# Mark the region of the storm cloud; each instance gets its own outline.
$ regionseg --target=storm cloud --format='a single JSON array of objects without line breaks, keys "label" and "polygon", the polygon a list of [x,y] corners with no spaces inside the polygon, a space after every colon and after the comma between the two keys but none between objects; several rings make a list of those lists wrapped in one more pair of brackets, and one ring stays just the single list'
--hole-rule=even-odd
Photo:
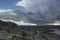
[{"label": "storm cloud", "polygon": [[[2,13],[0,13],[0,19],[11,20],[13,20],[20,23],[21,22],[25,24],[26,23],[30,23],[39,25],[37,24],[41,25],[39,24],[46,24],[50,23],[51,24],[55,22],[56,21],[60,21],[60,1],[58,0],[21,0],[23,1],[19,1],[14,5],[26,8],[23,10],[18,10],[14,11],[16,10],[5,12],[3,12],[8,10],[2,10]],[[3,17],[2,18],[2,16],[3,16]],[[29,24],[27,24],[27,25],[28,25]]]},{"label": "storm cloud", "polygon": [[[36,23],[50,23],[55,21],[59,21],[60,20],[60,16],[59,15],[60,15],[60,1],[59,0],[22,0],[22,1],[17,2],[16,6],[22,6],[25,7],[29,11],[33,12],[34,15],[31,16],[28,15],[28,17],[30,17],[31,20],[34,20],[34,22],[36,22]],[[28,14],[28,13],[27,14]]]}]

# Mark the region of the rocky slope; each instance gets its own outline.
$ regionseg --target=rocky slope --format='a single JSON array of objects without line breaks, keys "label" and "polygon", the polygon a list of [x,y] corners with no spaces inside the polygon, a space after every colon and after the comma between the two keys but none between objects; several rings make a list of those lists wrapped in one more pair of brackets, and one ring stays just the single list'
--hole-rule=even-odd
[{"label": "rocky slope", "polygon": [[23,39],[28,40],[57,40],[58,39],[59,40],[60,38],[60,33],[59,35],[60,31],[60,26],[55,26],[51,25],[53,26],[47,25],[35,26],[28,26],[24,25],[26,26],[22,25],[18,25],[12,22],[8,22],[0,20],[0,39],[3,40],[1,39],[8,40],[25,40]]}]

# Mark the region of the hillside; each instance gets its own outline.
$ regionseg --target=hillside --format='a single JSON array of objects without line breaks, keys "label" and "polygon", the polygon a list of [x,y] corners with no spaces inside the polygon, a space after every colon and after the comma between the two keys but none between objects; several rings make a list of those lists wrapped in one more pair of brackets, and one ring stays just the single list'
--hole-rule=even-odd
[{"label": "hillside", "polygon": [[23,25],[18,25],[14,23],[10,22],[8,22],[0,20],[0,39],[3,40],[59,40],[60,38],[60,26],[56,26],[52,25],[53,26],[47,25],[35,26],[30,26],[32,25],[28,26],[24,25],[26,26]]}]

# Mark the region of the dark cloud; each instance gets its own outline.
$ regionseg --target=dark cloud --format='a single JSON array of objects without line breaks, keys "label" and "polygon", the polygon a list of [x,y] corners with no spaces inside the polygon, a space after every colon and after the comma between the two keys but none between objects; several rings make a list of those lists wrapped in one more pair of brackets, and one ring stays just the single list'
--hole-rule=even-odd
[{"label": "dark cloud", "polygon": [[[54,21],[59,21],[60,20],[60,16],[59,15],[60,15],[60,1],[57,0],[22,0],[22,1],[18,2],[17,3],[16,6],[22,6],[28,9],[27,10],[31,11],[31,12],[34,12],[32,13],[33,15],[30,16],[28,13],[24,13],[27,14],[27,18],[30,20],[30,22],[38,24],[53,23]],[[31,13],[30,14],[31,14]]]}]

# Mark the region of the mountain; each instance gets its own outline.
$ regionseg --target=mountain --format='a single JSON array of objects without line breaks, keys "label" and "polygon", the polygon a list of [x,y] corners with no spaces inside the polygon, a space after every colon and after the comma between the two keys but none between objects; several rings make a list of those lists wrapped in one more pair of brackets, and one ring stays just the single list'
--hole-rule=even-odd
[{"label": "mountain", "polygon": [[48,25],[36,26],[30,26],[18,25],[12,22],[8,22],[0,20],[0,39],[3,40],[16,40],[14,39],[21,40],[19,39],[23,40],[24,39],[33,40],[33,36],[35,40],[40,39],[40,40],[43,39],[41,40],[46,39],[44,40],[49,39],[47,40],[52,39],[50,40],[54,39],[55,40],[60,39],[60,26],[55,26],[51,25],[53,26]]}]

